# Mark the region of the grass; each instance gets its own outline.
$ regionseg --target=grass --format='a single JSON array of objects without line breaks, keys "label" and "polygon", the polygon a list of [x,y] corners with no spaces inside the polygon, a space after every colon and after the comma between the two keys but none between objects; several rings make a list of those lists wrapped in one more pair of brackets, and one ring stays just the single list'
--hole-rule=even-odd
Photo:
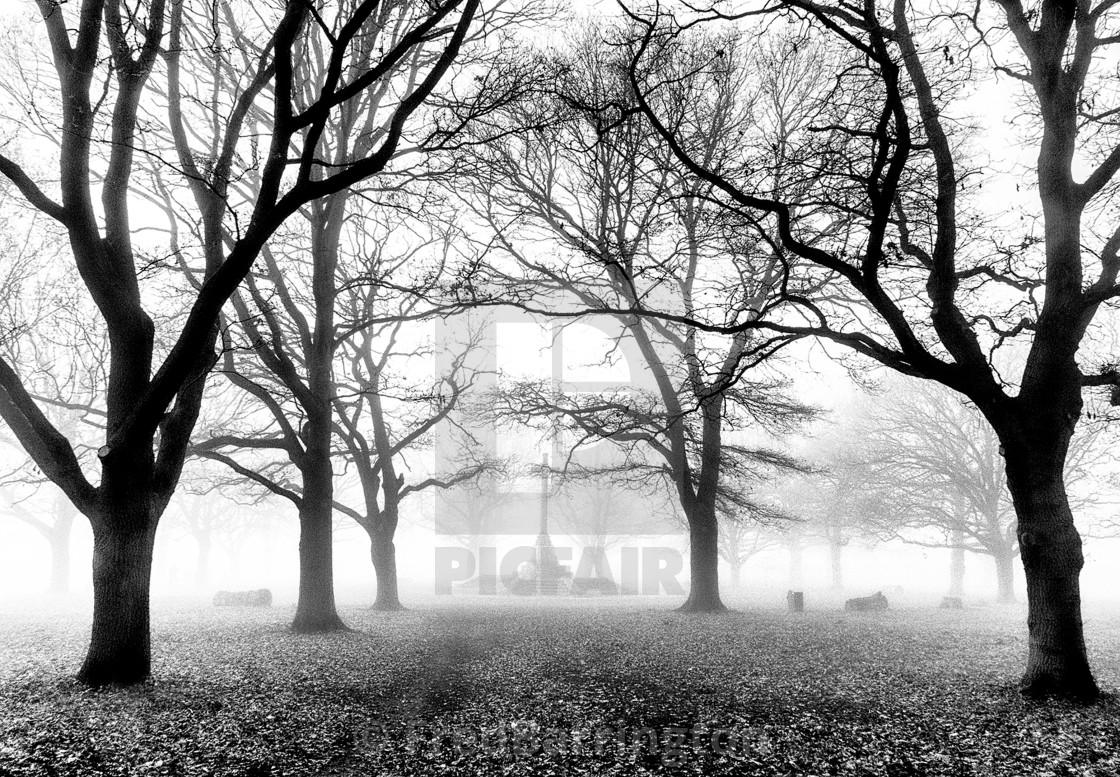
[{"label": "grass", "polygon": [[[23,614],[0,611],[0,775],[361,775],[392,774],[533,775],[730,774],[789,775],[1114,775],[1120,773],[1120,703],[1111,697],[1092,707],[1023,701],[1013,689],[1026,652],[1022,607],[981,607],[949,612],[918,605],[877,613],[846,613],[830,608],[793,617],[775,608],[745,608],[720,616],[679,616],[668,599],[553,600],[538,603],[510,598],[426,598],[405,612],[382,614],[355,608],[341,612],[354,632],[300,637],[284,628],[292,613],[285,608],[232,610],[190,605],[162,608],[154,616],[155,679],[144,687],[93,692],[70,679],[84,649],[89,615],[83,610]],[[1103,687],[1112,691],[1120,680],[1120,614],[1103,612],[1088,618],[1091,657]]]}]

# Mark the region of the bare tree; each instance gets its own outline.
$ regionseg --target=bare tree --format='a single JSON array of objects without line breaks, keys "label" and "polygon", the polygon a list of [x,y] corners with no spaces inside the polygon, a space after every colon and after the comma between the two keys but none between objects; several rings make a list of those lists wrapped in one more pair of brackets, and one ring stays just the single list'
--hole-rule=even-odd
[{"label": "bare tree", "polygon": [[720,557],[730,566],[732,586],[742,588],[742,568],[754,556],[781,546],[783,538],[772,529],[749,517],[733,516],[722,516],[719,547]]},{"label": "bare tree", "polygon": [[[9,198],[3,239],[4,271],[0,281],[0,354],[7,361],[23,365],[22,380],[30,395],[42,406],[44,414],[72,444],[76,456],[86,467],[96,454],[97,440],[104,431],[104,403],[101,395],[108,344],[102,328],[90,322],[97,310],[78,292],[77,285],[58,269],[66,250],[57,231],[43,228],[42,218],[20,218],[22,209]],[[5,488],[2,510],[36,529],[51,548],[50,592],[61,595],[70,591],[71,535],[77,512],[65,493],[55,487],[23,449],[16,437],[2,434],[0,440],[24,457],[19,467],[0,476],[0,487]]]},{"label": "bare tree", "polygon": [[[216,544],[230,546],[244,534],[246,529],[260,528],[243,508],[255,506],[268,496],[254,489],[241,477],[234,474],[227,475],[223,467],[195,467],[184,479],[170,505],[173,509],[163,519],[169,523],[168,530],[174,534],[189,536],[196,546],[194,577],[195,588],[202,592],[211,582],[212,563]],[[245,410],[234,405],[235,410]]]},{"label": "bare tree", "polygon": [[[92,349],[78,357],[58,359],[64,341],[77,342],[67,329],[64,315],[52,316],[53,343],[40,331],[27,331],[23,341],[36,355],[35,362],[39,369],[27,376],[37,398],[47,406],[45,413],[74,444],[76,453],[87,461],[95,454],[90,443],[102,430],[103,415],[87,393],[89,374],[83,370],[83,356],[96,358],[97,350]],[[0,510],[35,528],[51,547],[50,593],[57,595],[70,592],[71,536],[77,510],[64,492],[56,489],[30,459],[14,470],[0,476],[0,486],[5,492]],[[0,440],[23,453],[16,440],[3,435]],[[68,369],[61,375],[48,369],[61,363],[68,363]],[[44,511],[40,495],[45,491],[52,507]]]},{"label": "bare tree", "polygon": [[[719,611],[717,501],[735,490],[721,487],[721,478],[741,469],[788,466],[788,459],[767,449],[724,441],[725,430],[749,424],[775,432],[793,428],[811,412],[785,396],[780,380],[759,367],[791,340],[784,335],[758,336],[745,330],[729,337],[709,336],[699,327],[672,322],[671,315],[763,316],[780,275],[783,255],[751,240],[732,239],[720,209],[710,206],[711,187],[696,182],[653,141],[649,124],[634,112],[622,51],[608,39],[617,31],[590,27],[544,69],[554,74],[549,92],[511,105],[494,124],[505,127],[505,135],[484,145],[475,157],[470,202],[504,253],[516,262],[520,275],[495,273],[495,282],[508,288],[513,302],[529,287],[533,298],[524,305],[564,316],[621,307],[633,312],[618,315],[617,347],[633,350],[631,369],[647,371],[649,390],[570,394],[557,387],[519,385],[505,395],[503,411],[521,418],[560,418],[580,439],[608,439],[621,447],[649,449],[658,461],[652,472],[669,477],[688,521],[691,590],[682,610]],[[710,160],[728,160],[749,112],[729,88],[702,104],[703,110],[685,129]],[[697,269],[717,255],[728,260],[726,274],[700,274]],[[689,56],[698,57],[699,46],[675,64],[683,84],[688,84]],[[703,44],[736,47],[734,40],[714,39]],[[660,318],[641,314],[649,309],[666,313]]]},{"label": "bare tree", "polygon": [[[659,517],[673,506],[664,502],[672,497],[661,490],[651,492],[645,488],[633,488],[626,475],[617,476],[616,472],[629,466],[626,453],[607,443],[576,452],[577,466],[571,465],[556,473],[555,523],[559,531],[566,533],[586,547],[607,548],[618,539],[610,535],[638,534],[655,534],[665,529],[665,522]],[[570,451],[560,451],[560,455],[568,455]]]},{"label": "bare tree", "polygon": [[[893,508],[865,515],[866,528],[885,537],[901,537],[905,541],[930,547],[942,547],[990,556],[995,564],[998,601],[1014,602],[1014,563],[1019,553],[1015,512],[1007,486],[999,439],[977,409],[935,384],[917,384],[900,378],[887,381],[880,395],[867,401],[863,417],[851,419],[844,433],[854,444],[857,440],[864,453],[851,466],[862,467],[865,490]],[[1101,433],[1103,426],[1090,422],[1082,425],[1072,440],[1066,463],[1065,482],[1074,508],[1086,523],[1097,497],[1083,486],[1091,479],[1092,469],[1108,460]],[[959,590],[961,569],[955,566],[950,589]]]},{"label": "bare tree", "polygon": [[25,497],[6,492],[0,499],[0,513],[9,515],[35,529],[49,545],[51,553],[51,567],[48,592],[58,596],[70,593],[71,540],[71,532],[77,511],[60,491],[51,501],[52,507],[46,511],[37,508]]},{"label": "bare tree", "polygon": [[890,522],[887,512],[897,505],[872,488],[868,469],[862,456],[852,454],[852,441],[841,433],[831,430],[812,439],[811,454],[805,454],[812,469],[780,484],[776,501],[782,511],[797,519],[795,523],[788,525],[783,536],[791,557],[791,580],[800,578],[801,553],[807,545],[823,544],[828,548],[830,586],[835,590],[844,589],[844,549],[854,540],[874,540],[874,528]]},{"label": "bare tree", "polygon": [[[677,158],[733,211],[800,262],[791,277],[825,276],[834,280],[831,293],[811,299],[789,294],[786,321],[729,322],[723,332],[763,326],[771,331],[825,337],[901,372],[934,380],[967,397],[979,408],[1001,442],[1028,587],[1030,650],[1020,688],[1031,697],[1057,694],[1092,700],[1099,694],[1085,651],[1078,580],[1084,561],[1063,477],[1070,440],[1082,411],[1085,388],[1109,386],[1120,403],[1120,372],[1113,361],[1079,364],[1078,351],[1088,331],[1120,294],[1120,232],[1104,218],[1114,193],[1120,150],[1105,131],[1116,97],[1106,54],[1117,40],[1115,4],[1046,0],[1029,9],[1017,0],[927,12],[900,1],[852,6],[790,0],[770,8],[843,53],[828,102],[839,109],[834,121],[814,128],[824,152],[803,167],[817,182],[804,196],[759,191],[739,170],[721,170],[691,150],[677,130],[682,112],[660,96],[674,85],[652,75],[645,62],[670,40],[689,34],[665,15],[634,19],[643,27],[630,75],[642,111]],[[1004,242],[974,208],[978,168],[959,129],[946,118],[961,85],[987,57],[993,69],[1021,86],[1024,104],[1034,123],[1038,163],[1033,171],[1043,232]],[[991,351],[1016,338],[1030,343],[1025,365],[1018,376],[1004,376],[992,365]],[[822,219],[835,226],[835,240],[817,240]],[[986,45],[1008,31],[1008,48]],[[715,51],[708,70],[715,75],[722,63]],[[996,240],[977,240],[980,228]],[[1079,182],[1073,165],[1089,173]]]},{"label": "bare tree", "polygon": [[[414,372],[417,360],[434,359],[430,342],[417,342],[420,333],[406,331],[405,321],[417,312],[420,302],[416,296],[394,299],[388,298],[398,306],[399,318],[384,324],[364,326],[342,345],[342,368],[334,398],[336,435],[341,439],[346,458],[356,471],[361,497],[361,509],[339,504],[336,509],[354,519],[367,533],[378,585],[374,609],[386,611],[403,609],[399,596],[395,543],[402,501],[411,495],[430,489],[449,489],[477,479],[493,465],[484,460],[464,461],[452,472],[438,472],[408,482],[403,470],[408,467],[407,458],[430,446],[433,433],[446,423],[474,382],[474,374],[465,364],[474,339],[469,337],[465,350],[450,357],[447,370],[428,385],[406,377],[410,364]],[[348,288],[347,320],[363,321],[386,304],[377,288],[368,286]]]},{"label": "bare tree", "polygon": [[[111,346],[105,400],[107,431],[99,453],[101,476],[94,486],[68,440],[44,414],[19,376],[20,363],[0,362],[0,415],[40,468],[91,521],[95,540],[93,631],[89,651],[78,677],[89,685],[140,682],[150,674],[149,585],[155,529],[178,481],[212,361],[219,312],[278,226],[304,206],[382,171],[395,152],[410,118],[445,76],[474,20],[480,0],[454,0],[429,6],[396,45],[375,54],[364,49],[370,31],[383,25],[379,1],[346,3],[329,22],[311,3],[293,2],[276,9],[256,9],[251,29],[237,24],[231,5],[157,0],[127,6],[116,0],[84,0],[75,7],[53,0],[36,0],[53,63],[50,71],[24,105],[49,105],[57,116],[57,185],[38,181],[10,155],[0,155],[0,173],[13,183],[30,206],[57,222],[67,234],[77,270],[103,321]],[[149,276],[134,237],[134,180],[138,156],[161,152],[144,145],[149,122],[177,138],[175,161],[194,197],[192,207],[207,239],[202,244],[203,278],[166,349],[160,348],[143,287]],[[339,159],[323,148],[324,130],[356,99],[393,76],[402,59],[417,46],[438,47],[441,53],[413,79],[369,152]],[[206,101],[191,101],[185,94],[216,56],[240,75],[224,111],[205,112]],[[261,154],[257,139],[242,136],[249,116],[257,111],[268,116],[267,150]],[[238,208],[231,196],[231,181],[246,175],[259,178],[255,197]],[[141,116],[141,106],[162,91],[168,113]],[[314,68],[309,54],[326,50],[331,68]],[[365,64],[357,73],[342,66],[356,56]],[[207,46],[186,45],[191,34],[205,39]],[[166,77],[166,88],[152,89],[153,80]],[[196,124],[188,119],[194,108],[204,115]]]},{"label": "bare tree", "polygon": [[438,533],[453,537],[472,552],[472,556],[476,558],[479,545],[483,538],[492,535],[494,528],[494,519],[503,507],[511,498],[509,492],[502,487],[501,479],[492,475],[485,475],[475,480],[467,481],[447,490],[442,499],[437,503],[441,512],[436,521]]},{"label": "bare tree", "polygon": [[[334,375],[336,356],[350,363],[340,349],[349,338],[365,339],[364,328],[397,319],[392,312],[376,317],[376,290],[381,286],[420,300],[437,293],[436,285],[448,282],[445,261],[450,255],[451,228],[440,231],[426,190],[429,151],[451,141],[455,135],[436,114],[434,129],[425,125],[391,150],[376,180],[334,191],[303,208],[303,222],[262,249],[267,271],[258,279],[250,276],[242,292],[233,296],[237,328],[267,374],[227,359],[233,381],[268,408],[272,424],[264,436],[220,436],[201,443],[198,451],[244,446],[282,451],[298,474],[298,488],[272,489],[297,505],[300,518],[300,597],[293,626],[299,632],[344,628],[334,606],[331,516],[336,505],[331,457],[337,395]],[[315,106],[317,79],[336,70],[343,82],[359,79],[384,51],[398,52],[390,68],[365,90],[355,92],[333,123],[323,126],[322,141],[332,166],[383,151],[385,133],[397,132],[397,115],[415,92],[422,75],[438,66],[445,54],[446,33],[417,35],[433,27],[433,9],[399,1],[379,5],[359,45],[346,61],[335,57],[331,49],[312,45],[307,60],[313,77],[296,98],[301,108]],[[365,306],[349,307],[341,321],[339,305],[354,302],[342,299],[353,290],[366,290]],[[481,100],[459,102],[458,121],[469,122],[472,110],[486,111]],[[229,87],[237,73],[228,68],[215,72],[215,82]],[[402,319],[418,320],[428,313],[412,305]],[[256,196],[253,180],[240,185],[251,190],[247,200]],[[347,25],[344,13],[333,22],[339,30]],[[280,485],[267,476],[256,481],[261,484]],[[406,226],[391,230],[384,225],[400,221]],[[397,255],[388,247],[402,242]],[[425,252],[435,248],[435,262]],[[290,153],[299,154],[297,141]]]}]

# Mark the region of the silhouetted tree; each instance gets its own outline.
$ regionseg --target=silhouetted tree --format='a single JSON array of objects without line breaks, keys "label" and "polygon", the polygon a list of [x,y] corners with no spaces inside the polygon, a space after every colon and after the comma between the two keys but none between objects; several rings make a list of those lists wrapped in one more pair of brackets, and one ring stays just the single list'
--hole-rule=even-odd
[{"label": "silhouetted tree", "polygon": [[[475,19],[480,0],[453,0],[420,8],[370,1],[344,3],[331,15],[301,1],[258,10],[251,31],[240,26],[230,5],[152,0],[127,6],[115,0],[84,0],[79,4],[36,0],[52,62],[20,103],[29,110],[4,118],[34,133],[39,119],[57,139],[57,175],[40,182],[12,156],[0,154],[0,170],[33,209],[55,221],[67,235],[78,274],[96,304],[110,344],[106,399],[106,436],[99,452],[100,479],[90,479],[69,441],[45,415],[21,378],[19,362],[0,360],[0,415],[39,467],[90,520],[94,534],[94,615],[90,647],[78,677],[89,685],[138,683],[150,675],[149,582],[156,526],[177,484],[214,356],[219,312],[280,224],[303,207],[380,172],[394,155],[410,118],[446,74]],[[133,180],[140,157],[163,152],[146,144],[162,128],[177,141],[176,161],[194,200],[189,206],[202,232],[202,286],[188,294],[189,311],[174,327],[170,345],[160,349],[144,286],[151,276],[134,237]],[[323,147],[324,131],[353,101],[395,79],[409,52],[419,46],[439,53],[411,72],[376,142],[363,154],[339,159]],[[216,63],[235,75],[237,88],[225,91],[220,111],[189,93],[215,85],[206,76]],[[366,48],[372,32],[399,25],[409,29],[393,46],[375,53]],[[247,176],[257,180],[252,201],[237,202],[230,183]],[[244,136],[253,115],[268,116],[266,136]],[[152,97],[165,93],[166,114],[148,112]],[[318,68],[320,51],[333,66]]]},{"label": "silhouetted tree", "polygon": [[[1084,389],[1102,385],[1120,403],[1120,374],[1114,361],[1079,363],[1078,352],[1090,327],[1120,294],[1120,231],[1098,219],[1113,201],[1120,149],[1105,129],[1115,108],[1108,53],[1117,40],[1115,4],[1045,0],[1029,8],[1015,0],[948,9],[919,9],[902,0],[857,6],[790,0],[769,7],[811,37],[838,51],[843,66],[830,68],[832,120],[813,128],[821,153],[797,165],[814,186],[799,192],[773,192],[756,186],[749,169],[768,151],[753,138],[743,138],[748,152],[739,164],[720,167],[696,152],[679,128],[692,111],[667,99],[675,85],[648,67],[672,41],[695,34],[664,15],[634,20],[642,27],[630,73],[640,109],[675,156],[756,234],[760,233],[790,255],[790,290],[798,278],[827,276],[833,283],[825,296],[786,295],[784,320],[728,322],[724,331],[763,327],[769,331],[825,337],[900,372],[937,381],[973,401],[1000,440],[1017,521],[1017,533],[1027,580],[1029,653],[1020,688],[1031,697],[1058,694],[1093,700],[1099,693],[1087,661],[1080,610],[1079,577],[1084,558],[1063,478],[1069,443],[1082,412]],[[1037,186],[1041,231],[1005,241],[975,204],[982,177],[957,124],[948,121],[962,87],[982,65],[975,53],[982,50],[997,71],[1022,87],[1020,107],[1032,117],[1037,163],[1029,186]],[[1028,341],[1026,362],[1017,376],[1003,375],[992,366],[992,352],[1016,338]],[[704,68],[717,94],[724,57],[716,50]],[[832,225],[833,240],[819,240],[820,224]],[[973,239],[984,230],[995,240]]]},{"label": "silhouetted tree", "polygon": [[[449,489],[476,479],[493,465],[474,456],[474,461],[463,461],[454,470],[408,480],[402,469],[407,467],[407,458],[430,446],[433,433],[448,420],[475,379],[465,362],[472,343],[449,359],[448,369],[431,383],[407,377],[426,359],[434,359],[431,342],[419,341],[417,332],[405,333],[404,321],[416,313],[420,301],[414,296],[395,295],[400,318],[380,325],[365,326],[342,345],[342,367],[334,400],[336,433],[342,443],[345,454],[357,475],[362,500],[360,509],[338,504],[338,509],[355,520],[366,532],[370,540],[370,552],[378,583],[374,609],[386,611],[403,609],[399,597],[395,542],[402,501],[411,495],[430,489]],[[360,321],[386,304],[374,287],[348,288],[348,319]]]},{"label": "silhouetted tree", "polygon": [[[1006,484],[1004,461],[996,434],[975,407],[934,384],[924,384],[897,378],[886,381],[881,394],[865,401],[864,414],[848,420],[844,435],[862,450],[861,460],[866,491],[894,508],[867,515],[865,523],[869,531],[930,547],[943,547],[990,556],[995,564],[998,601],[1014,602],[1014,562],[1019,553],[1015,510]],[[1101,426],[1091,422],[1082,425],[1072,441],[1066,462],[1065,482],[1075,509],[1087,518],[1095,496],[1084,487],[1091,478],[1091,469],[1108,459],[1101,437]],[[950,588],[959,590],[963,564],[958,563]]]},{"label": "silhouetted tree", "polygon": [[[630,370],[647,374],[650,388],[568,393],[562,387],[519,384],[504,394],[502,411],[517,418],[560,419],[579,438],[607,439],[624,449],[641,448],[657,459],[655,467],[635,458],[634,469],[669,477],[686,517],[690,542],[690,590],[683,611],[719,611],[717,502],[737,489],[720,487],[730,470],[788,466],[788,459],[762,446],[732,444],[724,439],[725,430],[749,424],[775,432],[788,431],[812,413],[783,393],[782,381],[762,366],[791,339],[758,335],[745,329],[730,337],[710,336],[706,327],[679,323],[672,316],[764,317],[784,262],[783,254],[755,241],[732,238],[721,209],[711,204],[712,187],[696,180],[658,144],[647,121],[633,111],[624,50],[606,39],[618,31],[590,26],[541,69],[555,74],[546,93],[515,102],[492,120],[506,132],[477,149],[465,197],[518,270],[503,274],[495,262],[494,283],[509,289],[509,301],[554,315],[577,316],[607,309],[617,311],[617,347],[631,350]],[[751,121],[750,110],[735,99],[735,73],[729,72],[724,91],[694,104],[701,109],[683,129],[692,144],[719,165],[735,156],[739,133]],[[734,60],[739,54],[735,40],[712,38],[670,62],[681,86],[674,99],[692,102],[690,71],[705,45],[725,45]],[[717,256],[726,263],[724,273],[698,272]]]}]

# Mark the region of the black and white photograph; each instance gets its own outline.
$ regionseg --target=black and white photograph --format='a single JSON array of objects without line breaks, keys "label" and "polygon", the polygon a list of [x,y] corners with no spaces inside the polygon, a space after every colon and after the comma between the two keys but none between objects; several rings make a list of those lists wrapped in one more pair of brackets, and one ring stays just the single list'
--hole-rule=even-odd
[{"label": "black and white photograph", "polygon": [[0,777],[639,777],[1117,777],[1120,769],[1120,0],[0,0]]}]

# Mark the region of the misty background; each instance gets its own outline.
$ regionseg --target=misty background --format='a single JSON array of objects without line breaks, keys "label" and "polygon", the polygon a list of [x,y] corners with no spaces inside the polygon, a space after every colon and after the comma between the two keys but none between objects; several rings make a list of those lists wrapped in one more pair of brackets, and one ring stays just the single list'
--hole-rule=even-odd
[{"label": "misty background", "polygon": [[[801,343],[787,361],[799,366],[792,384],[799,399],[825,411],[807,429],[784,440],[787,448],[823,469],[816,475],[776,478],[757,484],[763,494],[784,490],[791,520],[720,522],[724,538],[720,562],[721,589],[731,603],[741,599],[784,608],[787,589],[809,591],[808,606],[833,606],[846,596],[885,590],[894,603],[931,600],[947,593],[952,562],[951,539],[913,505],[912,527],[886,527],[874,504],[858,506],[865,514],[848,515],[835,497],[827,468],[850,453],[855,460],[867,439],[852,421],[918,391],[939,391],[923,381],[889,376],[884,370],[860,371],[860,383],[819,344]],[[160,524],[152,577],[153,603],[211,598],[216,590],[271,588],[276,605],[293,606],[297,595],[299,526],[296,511],[287,501],[253,489],[219,489],[214,483],[229,479],[219,466],[188,462],[187,477]],[[92,598],[89,570],[93,534],[52,484],[35,479],[21,450],[7,439],[0,449],[0,468],[7,473],[0,494],[0,596],[7,607],[36,601],[46,594],[84,604]],[[436,548],[493,546],[499,558],[517,546],[532,546],[537,531],[477,536],[442,533],[465,498],[462,489],[418,493],[404,503],[396,543],[402,598],[429,597],[436,587]],[[1076,514],[1084,535],[1086,566],[1082,576],[1086,604],[1120,605],[1120,538],[1115,530],[1117,462],[1108,448],[1115,432],[1107,424],[1071,490],[1081,497]],[[687,531],[665,491],[608,486],[612,527],[603,539],[612,574],[619,578],[622,547],[656,546],[678,550],[686,560],[678,578],[687,589]],[[515,458],[518,466],[504,485],[531,526],[537,523],[540,484],[532,466],[555,446],[547,431],[506,423],[496,432],[498,455]],[[547,379],[552,363],[552,324],[525,322],[496,324],[499,368],[504,380]],[[349,518],[339,515],[334,526],[335,582],[340,605],[371,604],[376,585],[365,532]],[[565,379],[626,381],[631,375],[624,355],[612,354],[612,342],[594,328],[576,324],[565,331]],[[587,484],[568,482],[550,488],[550,532],[555,546],[569,549],[568,569],[574,572],[588,537],[577,532],[589,509]],[[992,556],[971,551],[964,553],[965,600],[996,601],[1000,593]],[[418,478],[437,469],[438,449],[429,446],[410,455],[407,478]],[[665,533],[632,534],[633,516],[652,513]],[[837,573],[835,547],[826,530],[829,517],[843,526]],[[1016,557],[1012,565],[1015,601],[1025,600],[1023,573]],[[341,502],[357,488],[352,477],[338,479]],[[457,585],[453,598],[481,595]],[[728,555],[742,555],[738,578]],[[945,401],[965,409],[959,400],[942,391]],[[805,507],[816,498],[825,500],[825,506]],[[68,529],[69,539],[47,539]],[[431,337],[431,323],[417,326]]]}]

